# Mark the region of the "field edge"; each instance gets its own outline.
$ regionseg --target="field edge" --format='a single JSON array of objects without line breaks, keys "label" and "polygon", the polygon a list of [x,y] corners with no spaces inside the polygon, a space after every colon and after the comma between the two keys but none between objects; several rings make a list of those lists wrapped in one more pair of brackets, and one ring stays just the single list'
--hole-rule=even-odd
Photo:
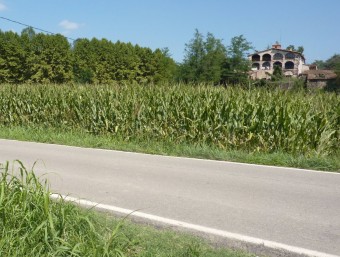
[{"label": "field edge", "polygon": [[235,162],[253,164],[308,169],[314,170],[340,172],[340,153],[338,152],[331,156],[309,155],[310,156],[299,155],[295,155],[279,152],[272,153],[248,152],[237,150],[224,150],[205,145],[199,145],[177,144],[173,142],[164,142],[142,139],[144,140],[134,139],[126,140],[108,135],[93,135],[81,130],[76,131],[74,130],[38,127],[26,127],[12,126],[10,127],[0,126],[0,138],[14,140],[56,144],[92,148],[98,148],[110,150],[114,150],[161,155],[205,159]]}]

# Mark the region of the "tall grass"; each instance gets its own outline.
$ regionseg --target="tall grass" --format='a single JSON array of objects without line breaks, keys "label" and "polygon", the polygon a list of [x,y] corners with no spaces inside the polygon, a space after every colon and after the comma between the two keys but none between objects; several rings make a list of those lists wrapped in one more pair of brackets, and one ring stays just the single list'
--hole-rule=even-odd
[{"label": "tall grass", "polygon": [[255,151],[262,152],[273,152],[277,151],[291,153],[306,154],[310,153],[324,155],[332,154],[339,149],[340,99],[339,95],[327,93],[316,93],[294,92],[280,90],[228,88],[228,89],[201,86],[197,87],[181,85],[161,86],[138,86],[134,85],[122,86],[71,86],[67,85],[59,86],[29,85],[15,86],[3,85],[0,89],[0,124],[7,126],[11,125],[30,126],[44,126],[58,128],[81,129],[93,134],[107,134],[128,140],[132,138],[160,140],[164,142],[211,145],[222,149]]},{"label": "tall grass", "polygon": [[81,256],[124,256],[123,252],[128,252],[131,245],[125,236],[119,232],[119,225],[115,228],[106,228],[94,219],[91,214],[61,200],[57,201],[51,201],[49,191],[46,182],[40,182],[33,172],[26,169],[21,162],[17,162],[19,166],[18,174],[14,175],[9,172],[9,166],[7,162],[0,170],[0,256]]}]

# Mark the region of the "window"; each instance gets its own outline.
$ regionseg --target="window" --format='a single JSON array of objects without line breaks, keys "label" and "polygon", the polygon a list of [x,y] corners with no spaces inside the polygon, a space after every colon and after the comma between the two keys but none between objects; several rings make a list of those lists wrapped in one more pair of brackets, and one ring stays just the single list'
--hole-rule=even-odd
[{"label": "window", "polygon": [[259,70],[260,68],[260,64],[258,63],[253,63],[252,66],[252,70]]},{"label": "window", "polygon": [[287,53],[285,56],[286,59],[295,59],[295,54],[293,53]]},{"label": "window", "polygon": [[294,69],[294,63],[290,61],[289,61],[285,63],[285,69]]},{"label": "window", "polygon": [[263,61],[271,61],[271,55],[269,54],[264,54],[262,58]]},{"label": "window", "polygon": [[256,54],[252,56],[252,60],[253,62],[256,61],[260,61],[260,55]]},{"label": "window", "polygon": [[282,68],[282,63],[278,61],[273,64],[275,66],[280,66],[278,67]]},{"label": "window", "polygon": [[283,55],[280,53],[276,53],[273,57],[274,60],[283,60]]},{"label": "window", "polygon": [[269,70],[271,67],[270,62],[265,62],[262,64],[262,68],[266,70]]}]

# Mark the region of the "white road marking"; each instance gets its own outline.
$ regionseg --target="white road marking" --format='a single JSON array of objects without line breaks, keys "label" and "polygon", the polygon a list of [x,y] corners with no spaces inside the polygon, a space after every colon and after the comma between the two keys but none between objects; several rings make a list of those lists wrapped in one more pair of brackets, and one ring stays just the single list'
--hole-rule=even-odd
[{"label": "white road marking", "polygon": [[110,205],[98,203],[90,201],[62,195],[56,194],[51,194],[51,199],[64,199],[65,201],[72,202],[84,207],[89,207],[93,208],[136,217],[153,221],[186,229],[192,230],[226,238],[230,239],[244,242],[279,250],[284,250],[292,253],[304,255],[312,257],[340,257],[340,256],[334,255],[329,254],[311,250],[293,246],[283,244],[276,242],[247,236],[216,229],[202,226],[179,221],[145,213],[122,208]]}]

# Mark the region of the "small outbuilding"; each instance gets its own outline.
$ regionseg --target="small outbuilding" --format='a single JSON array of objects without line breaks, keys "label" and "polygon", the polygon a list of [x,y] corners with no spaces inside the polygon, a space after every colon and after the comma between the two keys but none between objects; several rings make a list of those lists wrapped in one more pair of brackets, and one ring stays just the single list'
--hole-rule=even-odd
[{"label": "small outbuilding", "polygon": [[337,78],[337,75],[334,71],[330,70],[322,70],[315,69],[311,70],[307,70],[303,72],[300,76],[304,78],[306,82],[307,88],[325,88],[326,86]]}]

